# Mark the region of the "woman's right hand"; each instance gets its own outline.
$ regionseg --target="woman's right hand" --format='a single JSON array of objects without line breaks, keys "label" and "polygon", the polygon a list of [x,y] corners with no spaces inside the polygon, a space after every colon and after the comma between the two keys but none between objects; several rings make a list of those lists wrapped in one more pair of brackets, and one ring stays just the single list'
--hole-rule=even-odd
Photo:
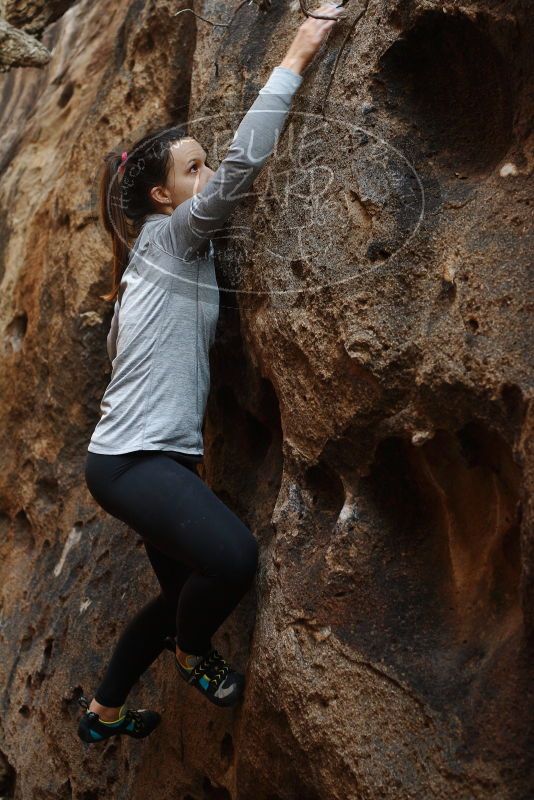
[{"label": "woman's right hand", "polygon": [[313,10],[313,13],[338,18],[328,20],[309,17],[301,24],[283,60],[279,66],[286,67],[300,74],[313,59],[315,55],[337,20],[347,17],[347,11],[343,6],[338,7],[333,3],[327,3]]}]

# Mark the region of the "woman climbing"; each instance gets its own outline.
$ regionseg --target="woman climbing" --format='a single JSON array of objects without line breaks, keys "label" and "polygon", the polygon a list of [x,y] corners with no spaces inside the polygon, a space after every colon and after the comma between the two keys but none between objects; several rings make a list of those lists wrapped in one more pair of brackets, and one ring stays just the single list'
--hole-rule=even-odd
[{"label": "woman climbing", "polygon": [[[140,739],[151,733],[161,716],[152,710],[126,708],[125,701],[133,685],[166,647],[172,650],[178,675],[218,706],[232,706],[242,698],[245,677],[232,668],[212,645],[212,636],[250,587],[257,568],[258,548],[253,534],[198,476],[196,464],[203,459],[202,426],[210,381],[208,353],[214,338],[220,303],[210,238],[223,225],[272,152],[305,69],[344,10],[329,2],[315,10],[335,20],[305,19],[281,63],[276,66],[237,129],[226,156],[215,173],[206,165],[206,153],[199,143],[176,128],[162,128],[141,139],[127,153],[107,155],[100,188],[101,215],[113,245],[113,290],[103,298],[116,301],[107,344],[113,372],[101,402],[101,415],[89,443],[84,476],[91,495],[103,509],[139,533],[160,586],[160,593],[141,608],[123,630],[91,703],[83,696],[78,700],[86,710],[79,721],[78,736],[91,744],[122,733]],[[128,236],[138,234],[130,253],[126,244]]]}]

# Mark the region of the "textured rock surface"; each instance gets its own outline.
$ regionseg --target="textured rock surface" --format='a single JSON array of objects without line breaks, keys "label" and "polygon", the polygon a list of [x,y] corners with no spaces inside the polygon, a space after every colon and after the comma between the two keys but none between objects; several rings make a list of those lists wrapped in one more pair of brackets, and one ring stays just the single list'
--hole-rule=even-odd
[{"label": "textured rock surface", "polygon": [[4,20],[0,18],[0,71],[4,72],[13,67],[28,66],[42,66],[50,60],[50,53],[36,38],[25,33],[10,25]]},{"label": "textured rock surface", "polygon": [[22,0],[1,0],[0,5],[0,72],[5,72],[14,67],[26,66],[41,67],[50,61],[50,52],[36,37],[40,36],[48,25],[58,19],[72,3],[72,0],[60,0],[29,2]]},{"label": "textured rock surface", "polygon": [[49,25],[61,17],[66,10],[74,4],[75,0],[1,0],[0,9],[2,16],[12,25],[35,35],[40,36]]},{"label": "textured rock surface", "polygon": [[[95,178],[102,155],[156,125],[224,113],[235,124],[287,47],[300,20],[297,3],[275,3],[267,13],[247,4],[238,10],[231,28],[213,28],[170,3],[81,1],[45,30],[41,41],[53,54],[45,69],[24,68],[1,77],[0,267],[2,324],[0,522],[0,650],[1,722],[0,794],[22,800],[121,798],[272,800],[411,798],[523,800],[532,795],[532,653],[534,593],[533,482],[529,252],[532,242],[532,133],[529,127],[532,35],[524,2],[373,2],[347,42],[325,104],[325,89],[350,20],[331,36],[322,56],[308,70],[279,150],[231,221],[232,239],[218,241],[221,293],[220,331],[213,352],[213,382],[205,428],[207,481],[255,532],[262,546],[256,585],[215,637],[224,653],[247,671],[248,693],[242,708],[222,713],[178,685],[166,652],[131,693],[131,705],[156,707],[165,715],[159,731],[147,742],[119,741],[86,752],[74,735],[80,693],[90,694],[124,622],[157,588],[135,533],[97,508],[83,482],[83,462],[109,372],[105,344],[111,309],[97,297],[109,288],[109,250],[95,215]],[[218,161],[213,140],[220,118],[195,122],[192,130]],[[237,4],[195,3],[197,13],[227,22]]]}]

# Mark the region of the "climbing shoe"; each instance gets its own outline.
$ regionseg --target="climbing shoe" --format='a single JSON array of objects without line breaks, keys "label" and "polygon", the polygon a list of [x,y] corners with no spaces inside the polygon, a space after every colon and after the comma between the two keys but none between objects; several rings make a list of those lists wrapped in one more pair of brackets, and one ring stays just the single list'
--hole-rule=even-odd
[{"label": "climbing shoe", "polygon": [[214,647],[202,656],[194,655],[187,655],[186,662],[187,666],[182,665],[174,653],[174,663],[180,675],[188,684],[192,685],[197,689],[211,702],[219,706],[233,706],[242,698],[245,680],[243,675],[232,669]]},{"label": "climbing shoe", "polygon": [[161,718],[157,712],[145,709],[135,710],[127,709],[124,705],[120,708],[118,720],[113,722],[103,722],[97,713],[89,710],[89,701],[83,696],[78,699],[79,704],[86,709],[85,714],[80,718],[78,726],[78,735],[83,742],[90,743],[95,743],[109,738],[113,736],[125,734],[134,738],[143,738],[149,735],[159,723]]}]

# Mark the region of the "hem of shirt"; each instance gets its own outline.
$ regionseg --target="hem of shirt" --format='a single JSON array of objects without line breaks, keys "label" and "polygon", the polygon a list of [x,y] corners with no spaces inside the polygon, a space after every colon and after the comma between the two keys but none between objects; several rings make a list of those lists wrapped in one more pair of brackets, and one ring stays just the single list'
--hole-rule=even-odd
[{"label": "hem of shirt", "polygon": [[198,452],[198,451],[174,449],[168,448],[164,449],[155,447],[145,446],[142,448],[131,447],[127,450],[115,451],[117,450],[94,449],[90,446],[88,446],[87,450],[98,454],[113,455],[121,455],[136,451],[137,450],[147,450],[159,452],[165,452],[182,453],[185,455],[191,455],[204,456],[204,451]]}]

